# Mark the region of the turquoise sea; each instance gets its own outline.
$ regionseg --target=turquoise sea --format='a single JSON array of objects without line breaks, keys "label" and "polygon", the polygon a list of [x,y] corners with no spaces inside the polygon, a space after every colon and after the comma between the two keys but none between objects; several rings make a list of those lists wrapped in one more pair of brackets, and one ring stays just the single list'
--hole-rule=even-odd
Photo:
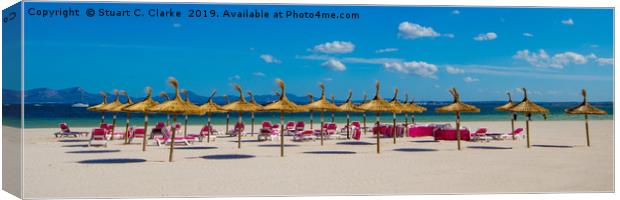
[{"label": "turquoise sea", "polygon": [[[101,118],[101,113],[87,111],[84,107],[73,107],[67,104],[27,104],[25,107],[25,128],[41,128],[58,127],[58,123],[65,122],[69,123],[71,127],[93,127],[98,126]],[[466,113],[462,114],[462,121],[498,121],[510,119],[510,115],[505,112],[495,111],[494,108],[504,103],[502,102],[468,102],[482,109],[480,113]],[[550,110],[547,120],[583,120],[583,115],[568,115],[564,113],[564,109],[577,105],[579,102],[543,102],[539,105],[546,107]],[[445,121],[453,121],[455,117],[454,114],[446,113],[436,113],[432,110],[445,103],[431,102],[433,103],[422,103],[429,111],[415,115],[416,122]],[[5,104],[3,107],[3,125],[19,127],[19,121],[20,105],[16,104]],[[591,116],[590,119],[595,120],[613,120],[613,102],[592,102],[593,105],[607,111],[608,115]],[[255,121],[257,124],[263,121],[270,121],[275,122],[279,121],[279,113],[255,113]],[[304,120],[309,123],[310,113],[289,113],[285,115],[285,121],[297,121]],[[194,125],[206,124],[207,120],[206,116],[189,116],[189,124]],[[226,113],[213,114],[212,123],[219,124],[226,124]],[[135,113],[131,115],[131,123],[140,126],[143,124],[143,114]],[[166,116],[162,114],[149,115],[149,123],[153,124],[158,121],[166,121]],[[346,122],[346,113],[335,113],[335,122]],[[125,124],[126,113],[117,113],[117,123],[121,124]],[[381,116],[381,120],[385,122],[391,122],[392,118],[392,114],[384,112]],[[357,120],[362,121],[362,113],[351,113],[351,120]],[[237,120],[239,113],[230,113],[230,119],[231,123]],[[105,113],[106,121],[111,124],[113,113]],[[244,113],[243,118],[246,123],[250,123],[250,113]],[[367,120],[371,121],[375,119],[376,114],[372,113],[367,113]],[[532,120],[543,120],[542,115],[534,115]],[[331,121],[331,113],[325,113],[326,121]],[[320,114],[315,112],[314,117],[315,122],[319,121]],[[399,121],[404,121],[404,114],[397,115]],[[518,115],[518,120],[524,119],[523,115]],[[178,116],[179,121],[183,120],[185,116]]]}]

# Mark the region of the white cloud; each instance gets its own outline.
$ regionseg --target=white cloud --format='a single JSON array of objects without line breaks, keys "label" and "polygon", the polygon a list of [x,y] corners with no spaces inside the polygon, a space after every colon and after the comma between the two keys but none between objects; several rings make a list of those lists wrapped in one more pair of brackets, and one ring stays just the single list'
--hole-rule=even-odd
[{"label": "white cloud", "polygon": [[548,55],[543,49],[539,49],[538,53],[534,52],[530,52],[529,50],[525,49],[526,50],[521,50],[516,53],[513,57],[515,59],[521,59],[536,67],[541,67],[562,68],[567,65],[572,64],[584,64],[588,62],[588,58],[580,54],[573,52],[569,52],[559,53],[552,56]]},{"label": "white cloud", "polygon": [[528,37],[533,37],[535,36],[531,33],[525,32],[524,31],[523,36]]},{"label": "white cloud", "polygon": [[230,80],[228,81],[239,80],[242,78],[238,75],[233,75],[235,76],[232,76],[228,78]]},{"label": "white cloud", "polygon": [[450,13],[454,15],[459,15],[460,13],[460,11],[458,10],[454,10]]},{"label": "white cloud", "polygon": [[467,76],[469,77],[465,77],[464,80],[464,82],[469,83],[475,82],[479,81],[479,79],[471,77]]},{"label": "white cloud", "polygon": [[600,65],[613,65],[614,63],[614,59],[612,58],[597,58],[596,61],[597,64]]},{"label": "white cloud", "polygon": [[272,64],[277,64],[281,63],[281,60],[278,59],[271,55],[267,54],[263,54],[261,55],[260,56],[260,57],[264,62]]},{"label": "white cloud", "polygon": [[394,71],[407,74],[413,74],[424,77],[436,78],[435,74],[438,70],[437,66],[435,65],[420,61],[420,62],[416,61],[412,61],[410,62],[390,62],[384,63],[384,68],[387,70]]},{"label": "white cloud", "polygon": [[254,76],[262,77],[266,76],[266,74],[262,72],[255,72],[251,74]]},{"label": "white cloud", "polygon": [[446,72],[450,73],[451,74],[461,74],[465,72],[464,69],[454,67],[450,66],[447,66],[446,68]]},{"label": "white cloud", "polygon": [[573,22],[572,18],[568,18],[570,19],[562,20],[561,22],[562,24],[569,25],[573,25],[574,24],[574,20]]},{"label": "white cloud", "polygon": [[435,31],[430,27],[426,27],[406,21],[400,23],[398,29],[398,35],[406,39],[415,39],[425,37],[437,37],[441,35],[441,34]]},{"label": "white cloud", "polygon": [[321,64],[321,66],[332,70],[339,71],[344,71],[346,70],[346,66],[340,61],[335,59],[329,59]]},{"label": "white cloud", "polygon": [[400,50],[397,48],[385,48],[383,49],[379,49],[374,52],[379,53],[383,53],[390,52],[394,52]]},{"label": "white cloud", "polygon": [[350,53],[354,50],[355,46],[353,43],[344,41],[334,41],[332,42],[328,42],[314,46],[311,50],[311,51],[315,52],[328,53]]},{"label": "white cloud", "polygon": [[371,64],[382,64],[388,62],[402,62],[402,59],[396,58],[372,58],[352,57],[336,58],[331,56],[323,55],[307,55],[305,56],[297,56],[295,57],[299,59],[312,60],[320,60],[325,61],[331,59],[337,59],[342,62],[345,63],[352,63]]},{"label": "white cloud", "polygon": [[497,38],[498,37],[496,33],[492,32],[490,32],[486,33],[480,34],[473,38],[474,40],[478,41],[493,40]]}]

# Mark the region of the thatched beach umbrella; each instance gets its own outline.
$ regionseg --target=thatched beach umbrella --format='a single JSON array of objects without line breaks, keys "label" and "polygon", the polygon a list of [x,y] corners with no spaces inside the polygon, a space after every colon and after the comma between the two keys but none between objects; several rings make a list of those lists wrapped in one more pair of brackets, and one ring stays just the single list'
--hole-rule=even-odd
[{"label": "thatched beach umbrella", "polygon": [[280,128],[281,126],[280,139],[281,144],[280,147],[281,157],[285,156],[284,155],[284,138],[283,134],[284,124],[284,113],[297,112],[302,112],[308,110],[303,107],[296,104],[288,100],[286,96],[285,90],[285,86],[283,81],[277,78],[276,82],[281,89],[281,94],[279,100],[278,100],[263,107],[263,110],[267,111],[278,112],[280,113],[280,119],[281,123]]},{"label": "thatched beach umbrella", "polygon": [[146,91],[147,95],[143,100],[139,102],[127,107],[123,109],[123,111],[130,112],[143,113],[144,115],[144,135],[142,145],[142,151],[146,150],[147,135],[148,125],[148,115],[149,111],[147,110],[152,107],[157,106],[159,103],[153,100],[152,97],[152,88],[150,87],[146,87],[145,91]]},{"label": "thatched beach umbrella", "polygon": [[[311,110],[309,110],[310,116],[310,129],[313,130],[313,111]],[[310,93],[307,94],[307,95],[309,98],[309,103],[307,104],[310,104],[314,102],[314,96]]]},{"label": "thatched beach umbrella", "polygon": [[[176,124],[177,120],[177,115],[179,115],[194,112],[198,112],[200,111],[193,110],[189,107],[187,103],[183,100],[180,94],[179,85],[178,81],[174,77],[170,77],[168,81],[175,89],[175,95],[174,99],[164,102],[152,108],[148,111],[170,114],[174,115],[173,116],[173,123]],[[176,128],[174,124],[171,128],[172,132],[171,138],[169,158],[169,162],[172,162],[173,158],[173,153],[176,134]]]},{"label": "thatched beach umbrella", "polygon": [[[163,91],[159,93],[159,96],[164,98],[166,100],[164,101],[169,101],[170,99],[169,95],[165,92]],[[170,114],[166,114],[167,118],[166,119],[166,126],[170,126]]]},{"label": "thatched beach umbrella", "polygon": [[101,120],[101,124],[105,123],[105,110],[102,109],[103,107],[107,105],[107,94],[103,91],[99,93],[103,98],[103,99],[102,103],[98,104],[97,105],[88,107],[87,110],[97,112],[101,112],[102,114]]},{"label": "thatched beach umbrella", "polygon": [[[398,112],[402,112],[406,110],[406,106],[399,101],[398,102],[397,96],[398,98],[398,88],[395,88],[394,92],[394,96],[390,102],[389,103],[396,108]],[[393,112],[393,126],[392,131],[393,139],[393,143],[396,144],[396,112]]]},{"label": "thatched beach umbrella", "polygon": [[480,109],[472,105],[466,104],[461,101],[460,96],[456,89],[452,87],[452,89],[448,91],[451,93],[454,99],[452,104],[446,105],[438,108],[437,107],[435,111],[440,113],[449,112],[454,112],[456,115],[456,133],[458,150],[461,150],[461,146],[460,142],[461,138],[460,129],[460,113],[465,112],[480,112]]},{"label": "thatched beach umbrella", "polygon": [[[510,111],[510,109],[516,105],[516,104],[513,103],[510,92],[505,93],[507,94],[509,99],[508,102],[502,105],[495,108],[496,110],[501,111],[505,111],[510,112],[511,120],[511,134],[515,130],[514,126],[516,115],[515,113]],[[514,134],[512,134],[512,139],[514,140],[516,139]]]},{"label": "thatched beach umbrella", "polygon": [[126,103],[120,105],[112,109],[111,110],[111,111],[116,112],[126,112],[126,128],[124,136],[125,144],[129,143],[128,142],[129,136],[128,130],[129,132],[130,116],[130,112],[124,111],[123,109],[132,105],[133,105],[133,103],[130,96],[128,95],[126,91],[125,92],[124,90],[120,92],[126,97]]},{"label": "thatched beach umbrella", "polygon": [[588,116],[589,114],[598,115],[603,115],[607,114],[607,112],[603,110],[597,108],[591,105],[590,104],[587,100],[586,94],[586,90],[582,89],[583,102],[579,105],[575,107],[571,108],[565,110],[566,113],[571,114],[583,114],[585,118],[585,125],[586,133],[587,145],[589,148],[590,144],[589,129],[588,120]]},{"label": "thatched beach umbrella", "polygon": [[190,110],[189,112],[185,113],[184,130],[184,136],[187,136],[188,117],[188,115],[192,114],[195,115],[200,115],[204,114],[198,105],[195,104],[191,102],[188,94],[188,90],[187,89],[183,89],[183,92],[185,97],[185,101]]},{"label": "thatched beach umbrella", "polygon": [[215,103],[214,103],[213,99],[216,93],[215,89],[209,98],[207,102],[200,106],[201,111],[206,113],[207,115],[208,121],[207,125],[209,129],[207,137],[207,143],[211,142],[210,141],[210,135],[212,134],[211,119],[213,113],[218,113],[227,112],[223,108]]},{"label": "thatched beach umbrella", "polygon": [[414,102],[414,98],[412,98],[410,102],[406,105],[410,108],[408,109],[411,113],[411,123],[414,124],[415,124],[415,113],[421,113],[427,111],[427,108],[418,105]]},{"label": "thatched beach umbrella", "polygon": [[324,133],[323,129],[324,123],[324,112],[333,111],[337,111],[340,109],[335,104],[331,103],[326,99],[325,94],[325,87],[323,83],[320,83],[319,86],[321,89],[321,96],[318,100],[304,106],[306,108],[309,110],[314,111],[319,111],[321,114],[321,120],[320,135],[321,145],[323,145],[324,137],[323,138]]},{"label": "thatched beach umbrella", "polygon": [[[391,104],[382,98],[379,93],[380,85],[379,81],[377,81],[375,85],[376,89],[376,93],[374,98],[370,101],[363,104],[358,107],[368,112],[372,112],[376,113],[376,124],[379,125],[380,123],[380,114],[385,112],[392,113],[399,112],[399,109],[395,107]],[[376,143],[376,148],[378,155],[380,152],[380,133],[377,132],[376,135],[377,145]]]},{"label": "thatched beach umbrella", "polygon": [[115,89],[114,91],[115,99],[112,103],[110,103],[103,107],[102,108],[103,111],[113,112],[113,119],[112,128],[111,133],[112,131],[112,137],[109,139],[112,140],[113,138],[113,134],[115,130],[116,125],[117,113],[118,112],[113,111],[114,109],[115,108],[123,104],[120,101],[119,91]]},{"label": "thatched beach umbrella", "polygon": [[[236,101],[223,106],[224,109],[230,111],[238,112],[238,123],[243,123],[242,118],[242,113],[245,112],[254,112],[259,111],[260,107],[246,101],[242,90],[241,86],[235,83],[234,87],[239,93],[240,95],[238,100]],[[237,133],[238,139],[238,148],[241,148],[241,132]]]},{"label": "thatched beach umbrella", "polygon": [[350,123],[350,113],[353,112],[363,112],[363,110],[359,108],[355,105],[352,102],[352,92],[353,91],[349,90],[348,97],[346,101],[346,102],[339,106],[340,111],[345,112],[346,112],[347,122],[346,126],[347,128],[347,139],[350,139],[350,128],[351,130]]},{"label": "thatched beach umbrella", "polygon": [[529,122],[531,119],[531,114],[534,113],[541,113],[545,116],[549,111],[545,108],[536,104],[528,99],[527,91],[524,87],[522,89],[524,93],[524,98],[521,102],[510,109],[509,110],[509,111],[514,112],[524,113],[526,116],[526,131],[527,143],[527,147],[530,148],[530,137]]},{"label": "thatched beach umbrella", "polygon": [[258,107],[259,109],[256,111],[251,112],[251,136],[253,136],[254,132],[255,117],[253,113],[261,111],[263,106],[257,103],[252,92],[250,91],[247,92],[247,93],[250,97],[250,103]]}]

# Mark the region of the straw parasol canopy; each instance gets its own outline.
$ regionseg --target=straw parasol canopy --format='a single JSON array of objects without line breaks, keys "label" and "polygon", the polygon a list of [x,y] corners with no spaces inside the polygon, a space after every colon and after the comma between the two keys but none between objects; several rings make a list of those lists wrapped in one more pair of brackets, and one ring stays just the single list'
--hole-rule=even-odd
[{"label": "straw parasol canopy", "polygon": [[207,136],[207,143],[211,142],[210,141],[210,135],[212,134],[211,119],[212,113],[222,113],[227,111],[222,108],[222,107],[214,102],[213,99],[216,93],[215,89],[210,96],[207,102],[200,106],[200,109],[207,114],[208,121],[207,125],[209,129]]},{"label": "straw parasol canopy", "polygon": [[320,83],[319,86],[321,89],[321,96],[318,101],[314,101],[304,106],[306,108],[310,110],[311,111],[319,111],[321,114],[321,118],[320,137],[321,145],[325,144],[324,143],[324,137],[323,139],[324,132],[323,128],[324,124],[324,112],[331,111],[339,111],[339,110],[338,106],[330,102],[326,99],[325,92],[325,85],[322,83]]},{"label": "straw parasol canopy", "polygon": [[[169,101],[170,99],[169,95],[166,92],[162,91],[159,94],[159,96],[164,98],[166,100],[164,101]],[[166,122],[166,126],[169,126],[170,122],[170,116],[171,115],[167,114]]]},{"label": "straw parasol canopy", "polygon": [[411,101],[408,101],[410,102],[406,104],[408,108],[408,111],[412,113],[411,118],[411,123],[414,124],[415,124],[415,118],[414,113],[421,113],[427,111],[427,108],[426,108],[415,103],[414,98],[411,98]]},{"label": "straw parasol canopy", "polygon": [[284,155],[284,140],[283,133],[284,117],[284,113],[295,112],[300,112],[307,111],[307,109],[292,102],[288,100],[286,96],[285,89],[285,85],[283,81],[277,78],[276,82],[281,90],[281,94],[279,100],[278,100],[263,107],[263,110],[268,111],[276,112],[280,112],[281,127],[280,138],[281,145],[280,147],[281,157],[285,156]]},{"label": "straw parasol canopy", "polygon": [[[394,93],[394,95],[392,99],[389,103],[396,108],[397,108],[398,112],[405,112],[405,114],[407,110],[407,106],[406,105],[402,103],[397,99],[399,90],[397,89],[399,88],[395,88]],[[396,144],[396,112],[393,112],[393,127],[392,129],[393,143]]]},{"label": "straw parasol canopy", "polygon": [[352,92],[353,91],[349,90],[347,100],[343,104],[339,106],[340,111],[345,112],[347,117],[347,126],[346,124],[347,130],[347,139],[350,139],[350,128],[351,130],[350,123],[350,113],[353,112],[363,112],[363,110],[359,108],[355,105],[352,102]]},{"label": "straw parasol canopy", "polygon": [[[173,100],[169,100],[151,108],[149,111],[161,113],[171,114],[175,117],[173,118],[175,125],[177,121],[176,118],[177,115],[189,113],[194,112],[191,107],[188,106],[187,102],[183,101],[183,100],[180,94],[179,85],[178,81],[175,78],[171,77],[167,80],[175,89],[175,96]],[[172,162],[173,158],[173,153],[176,134],[176,128],[174,124],[172,127],[172,132],[170,145],[169,162]]]},{"label": "straw parasol canopy", "polygon": [[[364,110],[368,112],[372,112],[376,113],[376,124],[379,125],[380,123],[380,113],[384,112],[395,113],[400,112],[400,110],[382,98],[379,93],[380,85],[379,81],[376,81],[375,85],[376,89],[376,93],[374,98],[370,101],[366,102],[359,106],[359,108]],[[377,144],[377,153],[380,153],[380,133],[374,133],[376,134]]]},{"label": "straw parasol canopy", "polygon": [[120,105],[116,107],[111,109],[112,112],[126,112],[126,128],[124,136],[125,143],[128,143],[128,139],[129,135],[128,136],[129,126],[130,112],[127,112],[123,110],[123,109],[132,105],[133,105],[133,100],[132,102],[131,98],[126,91],[122,90],[121,93],[122,94],[126,97],[127,100],[126,103]]},{"label": "straw parasol canopy", "polygon": [[589,131],[588,119],[588,115],[592,114],[597,115],[603,115],[607,114],[607,112],[598,108],[595,107],[589,104],[587,100],[587,94],[585,89],[582,89],[583,102],[579,105],[575,107],[571,108],[565,110],[566,113],[571,114],[583,114],[585,119],[586,137],[587,141],[587,145],[589,148],[590,144]]},{"label": "straw parasol canopy", "polygon": [[[226,110],[237,112],[239,113],[238,123],[243,123],[242,120],[242,113],[245,112],[255,112],[261,109],[261,107],[254,104],[246,101],[241,86],[237,84],[234,84],[234,88],[239,92],[239,99],[236,101],[228,104],[222,107]],[[236,133],[238,137],[238,148],[241,148],[241,132],[237,132],[239,133]]]},{"label": "straw parasol canopy", "polygon": [[461,101],[460,96],[456,88],[451,88],[449,91],[452,95],[454,99],[452,104],[446,105],[438,108],[437,107],[435,111],[441,113],[450,112],[454,112],[456,115],[456,128],[457,144],[458,150],[461,150],[460,139],[461,139],[460,128],[460,113],[465,112],[480,112],[480,109],[472,105],[466,104]]},{"label": "straw parasol canopy", "polygon": [[531,114],[534,113],[541,113],[546,116],[546,115],[549,111],[545,108],[536,104],[535,103],[530,101],[527,94],[527,90],[524,88],[522,88],[524,95],[522,102],[521,102],[508,110],[508,111],[515,112],[523,113],[527,116],[526,123],[526,124],[527,147],[530,148],[530,139],[529,122],[531,119]]},{"label": "straw parasol canopy", "polygon": [[[495,110],[502,111],[506,111],[511,113],[511,132],[514,132],[514,124],[516,116],[516,114],[513,114],[515,113],[509,110],[517,104],[515,104],[513,103],[510,92],[508,92],[506,93],[509,99],[508,102],[503,105],[496,107]],[[514,140],[516,139],[514,134],[510,134],[512,135],[512,139]]]},{"label": "straw parasol canopy", "polygon": [[148,126],[148,115],[149,111],[148,110],[152,107],[156,106],[160,103],[155,101],[152,98],[152,88],[150,87],[146,87],[144,91],[148,94],[147,95],[143,100],[139,102],[124,108],[123,107],[123,111],[129,112],[142,113],[144,114],[144,133],[142,145],[142,151],[146,150],[146,137]]},{"label": "straw parasol canopy", "polygon": [[247,94],[249,95],[250,99],[250,103],[254,104],[255,105],[259,108],[257,111],[251,112],[251,133],[250,133],[253,137],[254,131],[254,119],[255,121],[254,113],[257,112],[261,111],[263,106],[257,103],[255,100],[253,93],[250,91],[248,91]]},{"label": "straw parasol canopy", "polygon": [[103,97],[102,103],[92,106],[88,107],[87,110],[91,111],[100,112],[102,113],[101,122],[101,124],[105,123],[105,112],[102,108],[107,105],[107,94],[104,92],[102,91],[98,94]]},{"label": "straw parasol canopy", "polygon": [[115,130],[116,125],[117,111],[114,111],[114,107],[115,108],[122,105],[122,104],[120,101],[119,91],[115,89],[114,91],[115,99],[113,102],[106,105],[101,108],[103,111],[114,112],[113,116],[113,120],[111,134],[112,132],[110,139],[113,139],[113,134]]},{"label": "straw parasol canopy", "polygon": [[189,109],[187,113],[185,113],[184,130],[184,136],[187,136],[188,116],[189,114],[198,115],[203,115],[204,113],[200,108],[199,106],[191,102],[189,97],[188,90],[186,89],[184,89],[182,90],[185,97],[185,102],[190,109]]}]

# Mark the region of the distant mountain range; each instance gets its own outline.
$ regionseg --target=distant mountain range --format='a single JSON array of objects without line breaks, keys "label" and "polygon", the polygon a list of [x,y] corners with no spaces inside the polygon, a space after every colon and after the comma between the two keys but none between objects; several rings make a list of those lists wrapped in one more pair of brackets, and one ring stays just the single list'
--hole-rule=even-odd
[{"label": "distant mountain range", "polygon": [[[47,88],[39,88],[27,90],[25,92],[25,104],[63,104],[86,103],[91,105],[100,103],[102,101],[102,97],[97,93],[88,93],[85,89],[78,87],[74,87],[70,88],[62,89],[59,90]],[[20,103],[20,91],[15,90],[3,89],[2,92],[3,104],[16,104]],[[188,95],[191,101],[197,104],[201,104],[207,101],[209,97],[199,95],[191,91],[188,91]],[[258,103],[265,104],[276,100],[280,97],[273,95],[256,95],[255,98]],[[289,100],[299,103],[308,103],[309,101],[308,97],[304,96],[298,96],[293,94],[287,93]],[[224,104],[226,99],[222,96],[214,96],[214,101],[219,104]],[[157,93],[154,93],[153,99],[160,102],[165,100],[163,97],[157,96]],[[113,94],[108,94],[107,102],[112,102],[115,98]],[[139,97],[131,97],[134,102],[141,101],[145,96]],[[237,100],[239,96],[229,96],[229,100],[232,102]],[[121,102],[126,102],[125,98],[122,94],[120,98]],[[172,98],[174,97],[174,93],[167,94]],[[246,100],[250,100],[246,94]]]}]

